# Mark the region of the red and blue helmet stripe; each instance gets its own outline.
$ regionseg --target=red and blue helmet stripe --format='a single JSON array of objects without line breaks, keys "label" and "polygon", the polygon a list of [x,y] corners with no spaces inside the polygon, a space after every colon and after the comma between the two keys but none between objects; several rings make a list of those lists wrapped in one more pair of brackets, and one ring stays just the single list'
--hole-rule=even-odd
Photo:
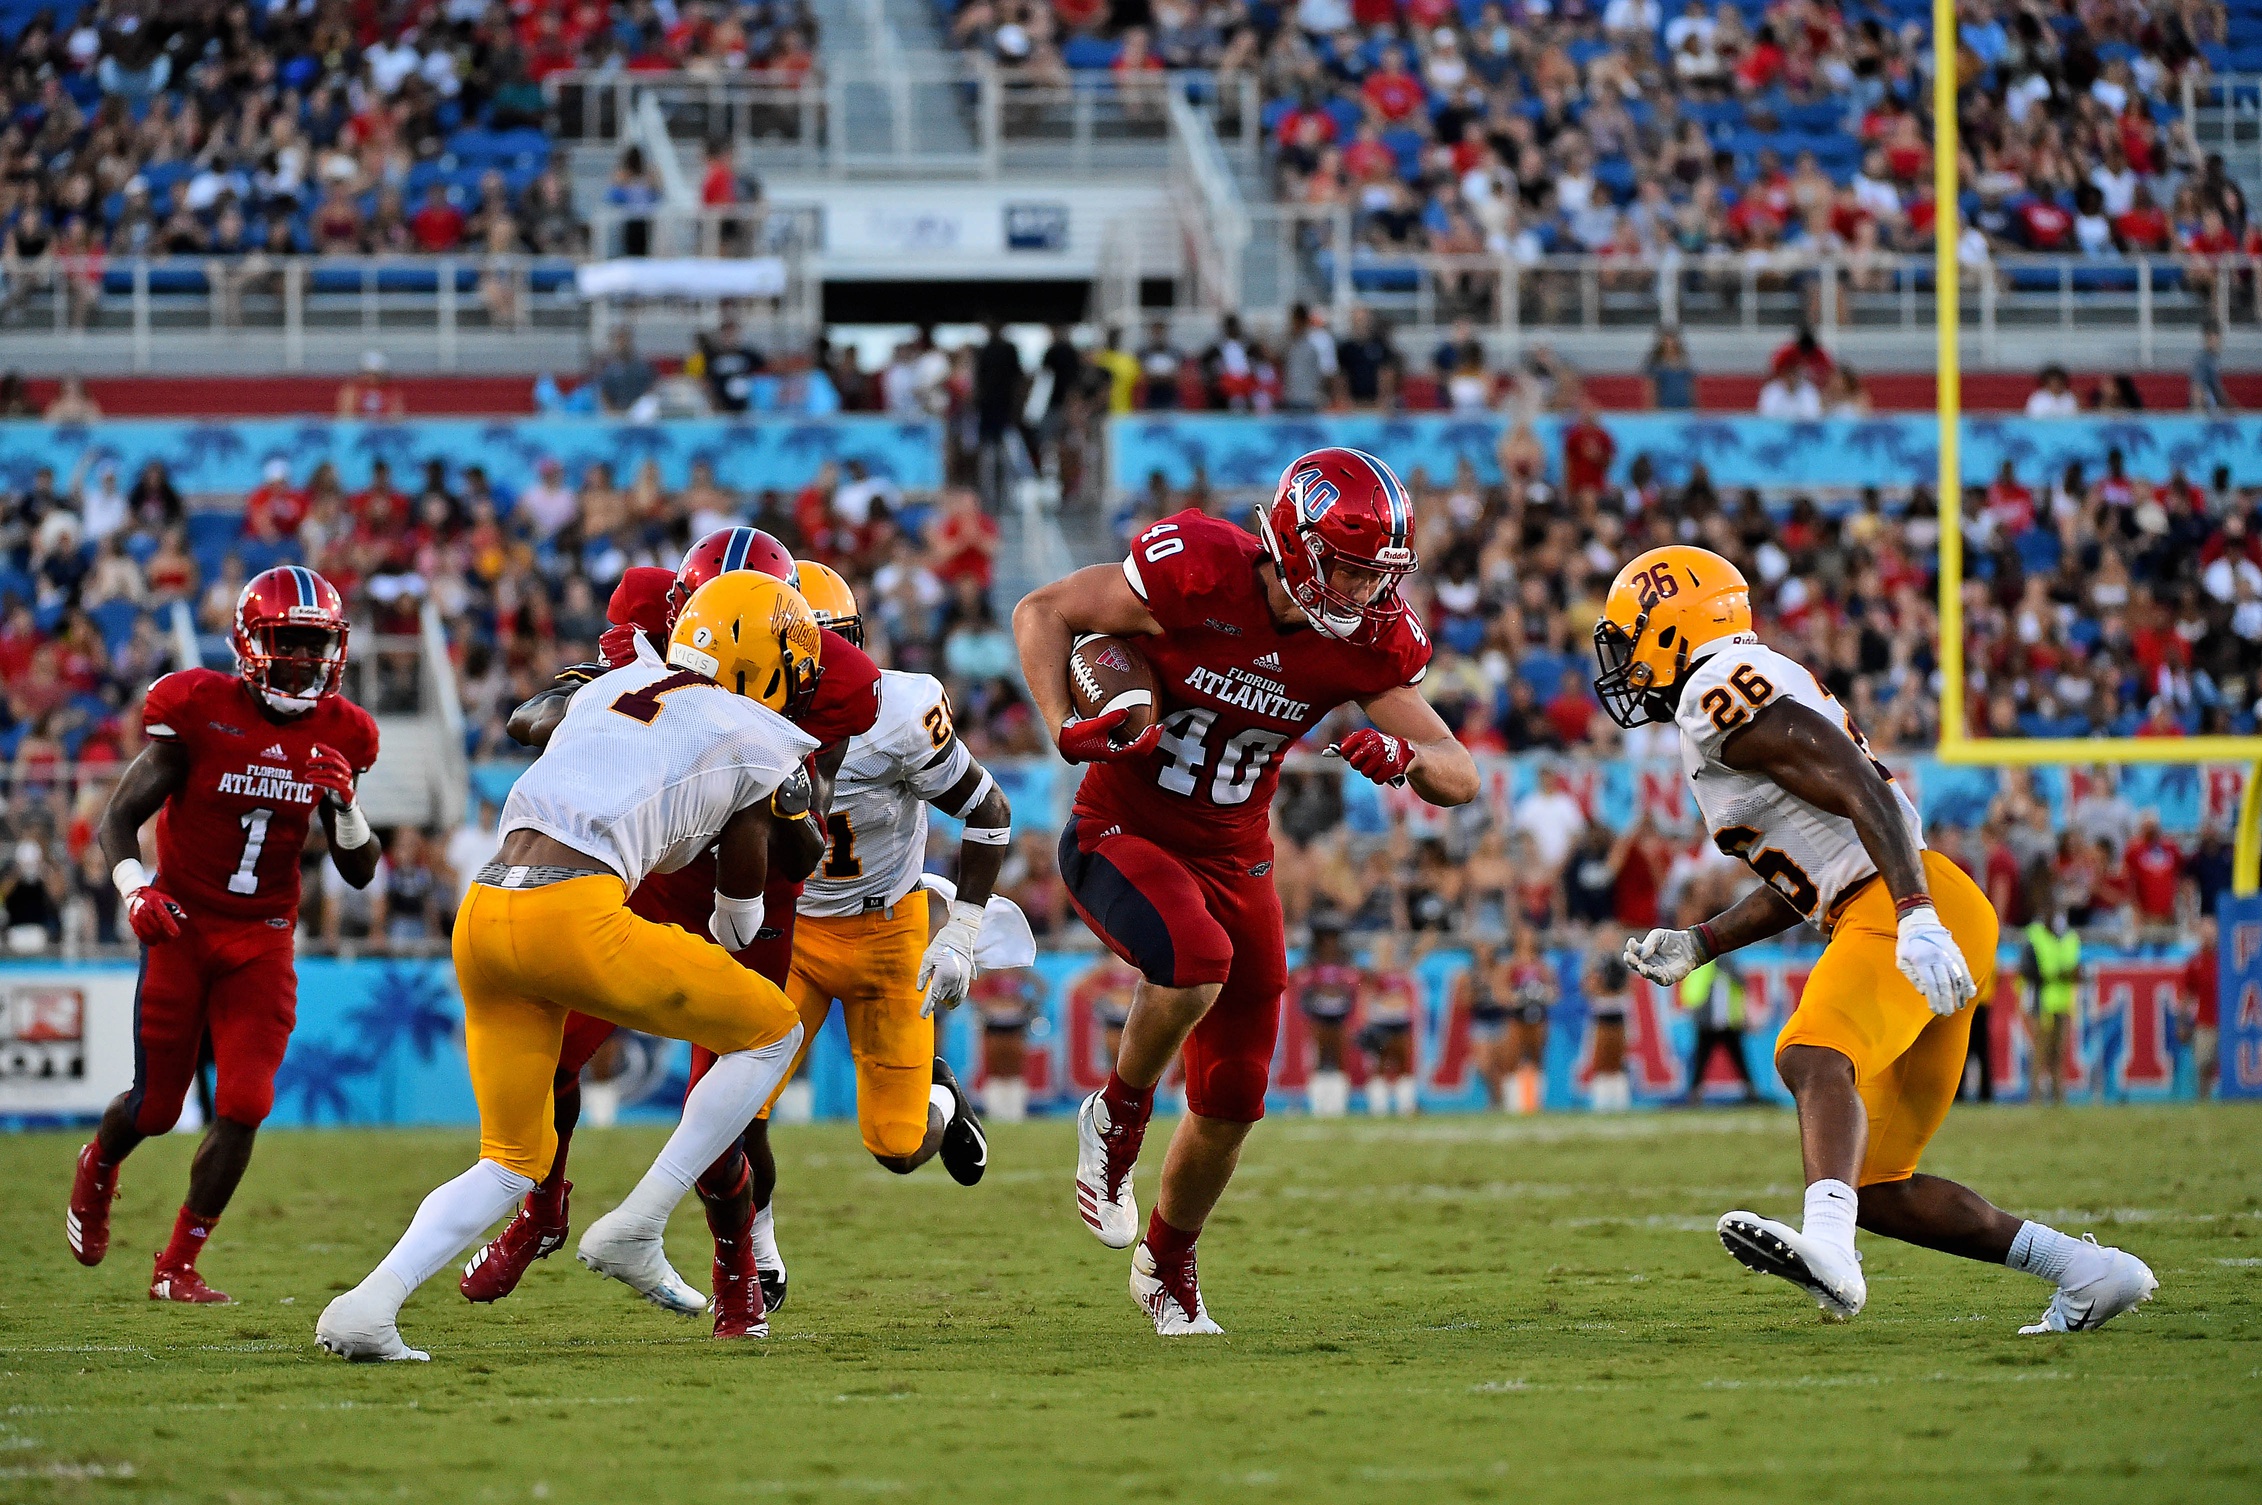
[{"label": "red and blue helmet stripe", "polygon": [[285,571],[293,582],[297,593],[297,604],[302,607],[321,608],[324,604],[320,589],[321,581],[313,572],[305,566],[285,566]]},{"label": "red and blue helmet stripe", "polygon": [[1384,499],[1391,545],[1403,547],[1411,527],[1412,518],[1410,500],[1403,485],[1390,467],[1372,454],[1346,447],[1342,452],[1364,463],[1374,475],[1378,491]]}]

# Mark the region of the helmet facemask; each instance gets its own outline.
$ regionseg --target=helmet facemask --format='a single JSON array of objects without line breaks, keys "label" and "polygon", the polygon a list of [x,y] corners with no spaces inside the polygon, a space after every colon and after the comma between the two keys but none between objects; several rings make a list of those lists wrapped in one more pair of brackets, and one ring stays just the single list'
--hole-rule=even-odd
[{"label": "helmet facemask", "polygon": [[[1649,626],[1649,613],[1645,607],[1630,631],[1605,618],[1594,629],[1595,650],[1601,672],[1592,683],[1608,715],[1623,729],[1673,721],[1676,709],[1673,691],[1688,667],[1689,649],[1684,639],[1675,652],[1675,674],[1671,683],[1657,684],[1653,666],[1634,657]],[[1667,647],[1661,637],[1658,647]]]},{"label": "helmet facemask", "polygon": [[346,631],[307,624],[267,623],[243,628],[237,646],[239,673],[260,695],[266,704],[281,715],[300,715],[314,708],[321,698],[339,690],[346,654]]}]

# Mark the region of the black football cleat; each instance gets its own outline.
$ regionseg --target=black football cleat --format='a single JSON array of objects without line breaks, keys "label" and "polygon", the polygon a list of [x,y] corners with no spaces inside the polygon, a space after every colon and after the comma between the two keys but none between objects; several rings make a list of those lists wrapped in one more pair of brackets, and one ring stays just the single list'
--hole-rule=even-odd
[{"label": "black football cleat", "polygon": [[949,1090],[955,1101],[955,1111],[950,1123],[944,1130],[939,1153],[946,1170],[960,1185],[971,1186],[982,1180],[987,1164],[987,1145],[986,1136],[972,1103],[961,1087],[947,1062],[939,1055],[934,1058],[933,1081]]}]

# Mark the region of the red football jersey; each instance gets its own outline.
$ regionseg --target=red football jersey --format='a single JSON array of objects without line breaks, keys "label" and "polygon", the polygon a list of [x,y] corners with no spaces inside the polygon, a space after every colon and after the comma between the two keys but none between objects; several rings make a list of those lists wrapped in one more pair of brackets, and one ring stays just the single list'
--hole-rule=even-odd
[{"label": "red football jersey", "polygon": [[163,889],[190,911],[237,919],[295,920],[300,896],[300,856],[322,791],[299,776],[316,745],[328,745],[346,758],[358,775],[366,773],[378,754],[378,728],[370,713],[339,695],[328,696],[303,715],[284,719],[270,713],[235,674],[198,667],[168,674],[151,686],[144,702],[144,732],[151,740],[185,748],[191,761],[187,783],[165,801],[157,820],[157,866]]},{"label": "red football jersey", "polygon": [[1341,704],[1420,681],[1432,649],[1412,612],[1402,614],[1372,645],[1347,644],[1304,626],[1283,629],[1273,619],[1263,582],[1271,563],[1257,538],[1235,525],[1189,509],[1150,527],[1135,540],[1123,572],[1164,630],[1138,641],[1158,680],[1163,735],[1156,749],[1143,758],[1089,766],[1075,800],[1076,813],[1099,824],[1116,823],[1171,850],[1192,854],[1269,851],[1268,815],[1284,751]]}]

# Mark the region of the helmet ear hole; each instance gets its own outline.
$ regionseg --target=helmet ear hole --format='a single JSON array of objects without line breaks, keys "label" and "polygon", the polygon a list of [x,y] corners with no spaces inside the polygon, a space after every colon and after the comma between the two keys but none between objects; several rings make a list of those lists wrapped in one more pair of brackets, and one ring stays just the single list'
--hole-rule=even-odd
[{"label": "helmet ear hole", "polygon": [[741,636],[741,626],[740,619],[734,617],[731,622],[731,635],[733,643],[739,643]]},{"label": "helmet ear hole", "polygon": [[1676,640],[1677,633],[1675,628],[1670,625],[1661,630],[1657,640],[1660,648],[1671,648]]}]

